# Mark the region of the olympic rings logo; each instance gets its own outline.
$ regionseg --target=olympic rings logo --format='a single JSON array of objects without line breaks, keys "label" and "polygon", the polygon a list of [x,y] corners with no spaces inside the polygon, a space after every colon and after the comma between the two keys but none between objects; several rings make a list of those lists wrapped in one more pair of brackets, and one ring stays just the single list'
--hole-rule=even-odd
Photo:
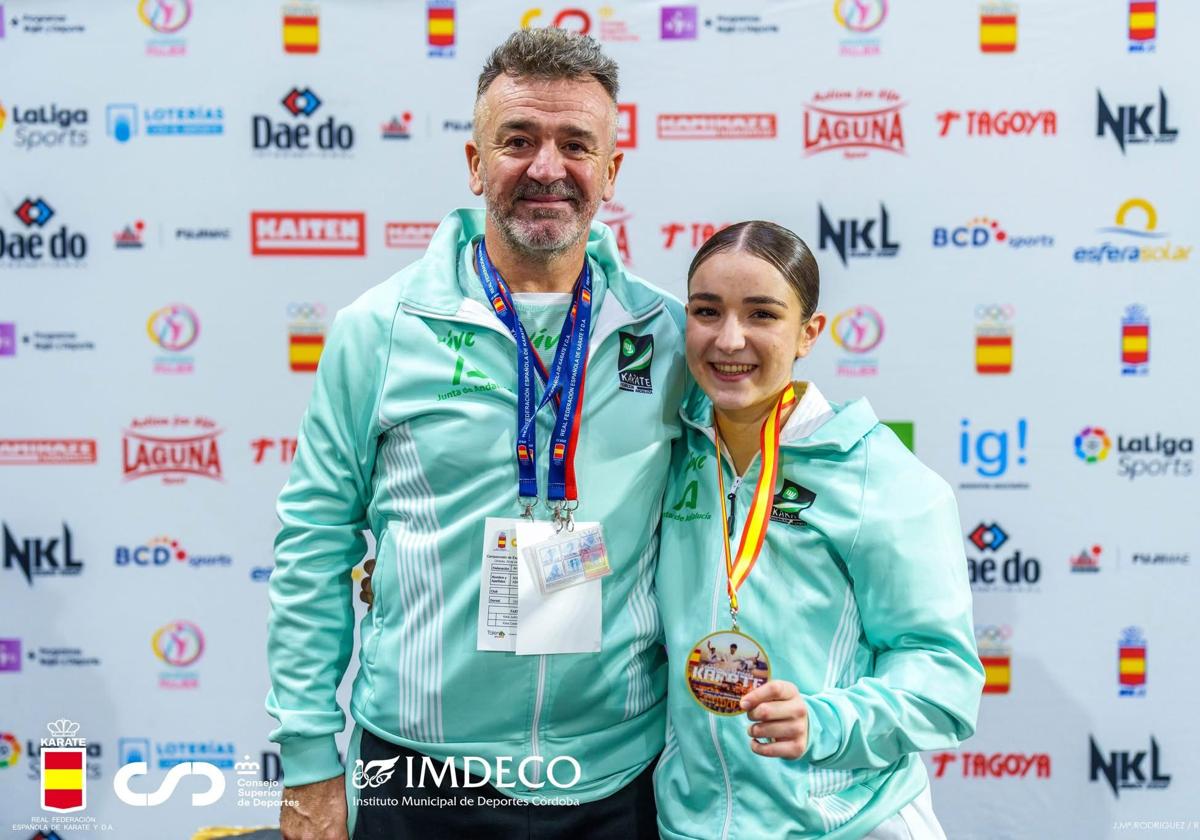
[{"label": "olympic rings logo", "polygon": [[326,309],[325,304],[300,302],[302,303],[290,303],[287,308],[288,318],[315,321],[324,320],[326,313]]},{"label": "olympic rings logo", "polygon": [[986,626],[976,626],[975,631],[977,642],[981,645],[993,647],[999,646],[1011,639],[1012,635],[1012,628],[1008,625],[988,625]]},{"label": "olympic rings logo", "polygon": [[1011,320],[1014,316],[1015,310],[1012,305],[981,305],[976,306],[975,313],[977,319],[991,321]]}]

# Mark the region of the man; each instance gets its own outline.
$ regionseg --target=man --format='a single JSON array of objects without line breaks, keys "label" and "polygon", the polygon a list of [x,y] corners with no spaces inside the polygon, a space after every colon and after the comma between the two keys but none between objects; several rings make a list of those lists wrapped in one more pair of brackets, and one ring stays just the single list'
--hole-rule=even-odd
[{"label": "man", "polygon": [[[270,588],[268,711],[276,717],[286,786],[280,824],[286,840],[382,837],[657,837],[649,769],[663,746],[665,665],[651,589],[662,497],[683,384],[682,306],[623,270],[611,230],[591,222],[601,202],[611,198],[624,155],[616,149],[617,68],[589,38],[545,28],[515,33],[492,54],[478,82],[473,139],[466,144],[470,188],[485,199],[486,211],[455,210],[441,223],[425,256],[340,312],[329,333],[289,482],[279,498],[280,530]],[[518,656],[510,634],[484,632],[479,606],[493,580],[480,574],[489,553],[512,537],[484,531],[487,517],[547,516],[550,500],[556,516],[600,523],[613,573],[571,597],[595,598],[599,652],[553,652],[570,620],[541,638],[551,652]],[[362,625],[360,665],[350,705],[356,723],[345,780],[333,737],[345,726],[335,695],[353,646],[350,569],[363,557],[365,527],[376,535],[375,607]],[[453,805],[354,806],[356,801],[431,794],[460,799]],[[579,801],[578,806],[521,807],[539,795]],[[478,783],[485,764],[494,787],[463,788],[464,769]],[[567,350],[533,347],[527,338],[545,332]],[[502,806],[463,805],[463,795],[494,798]]]}]

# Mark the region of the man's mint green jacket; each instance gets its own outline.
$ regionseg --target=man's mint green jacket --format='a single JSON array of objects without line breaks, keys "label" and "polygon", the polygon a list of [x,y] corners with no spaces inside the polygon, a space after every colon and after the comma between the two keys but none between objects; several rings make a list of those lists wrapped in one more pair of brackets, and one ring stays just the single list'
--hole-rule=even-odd
[{"label": "man's mint green jacket", "polygon": [[[908,451],[862,399],[834,408],[810,384],[782,432],[775,504],[760,557],[739,591],[739,629],[762,645],[770,659],[771,678],[794,682],[807,705],[809,731],[807,753],[795,760],[759,756],[750,751],[747,716],[719,717],[706,712],[690,694],[686,679],[688,659],[699,639],[731,627],[710,402],[699,390],[690,390],[684,410],[685,432],[674,453],[664,512],[656,591],[668,645],[669,736],[655,779],[661,832],[664,838],[861,838],[916,797],[929,782],[917,751],[952,748],[973,733],[984,679],[974,640],[971,595],[956,504],[950,486]],[[733,493],[731,551],[735,553],[762,465],[757,454],[739,483],[727,458],[721,459],[726,493]]]},{"label": "man's mint green jacket", "polygon": [[[580,505],[575,518],[602,522],[613,573],[603,580],[603,649],[597,654],[526,656],[475,649],[484,519],[517,516],[515,342],[498,318],[476,296],[469,254],[483,231],[483,211],[458,210],[442,220],[424,257],[340,311],[329,331],[291,473],[276,507],[282,523],[270,585],[268,710],[281,724],[270,736],[280,743],[285,782],[293,787],[342,773],[334,737],[345,725],[335,694],[353,649],[352,569],[365,555],[361,529],[370,529],[377,541],[373,608],[361,622],[360,668],[352,690],[351,714],[358,723],[382,738],[441,760],[456,756],[511,757],[510,774],[526,756],[573,756],[581,765],[582,781],[561,793],[586,801],[608,796],[629,782],[663,749],[665,723],[665,661],[652,589],[662,500],[673,441],[681,434],[679,413],[684,379],[682,305],[624,270],[610,229],[593,224],[587,246],[594,277],[592,331],[576,466]],[[623,388],[618,363],[624,338],[633,337],[640,363],[647,335],[653,342],[649,389]],[[547,405],[538,416],[539,484],[544,497],[554,407]],[[521,797],[561,791],[519,786],[506,792]]]}]

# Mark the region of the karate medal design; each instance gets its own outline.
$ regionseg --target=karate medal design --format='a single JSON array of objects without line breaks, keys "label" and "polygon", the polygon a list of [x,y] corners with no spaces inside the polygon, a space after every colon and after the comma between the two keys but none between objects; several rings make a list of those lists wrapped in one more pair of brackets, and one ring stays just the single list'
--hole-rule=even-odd
[{"label": "karate medal design", "polygon": [[770,664],[767,654],[758,642],[745,634],[731,630],[724,630],[710,634],[697,642],[687,660],[686,680],[692,696],[702,707],[715,714],[730,716],[744,713],[739,704],[742,697],[770,680]]}]

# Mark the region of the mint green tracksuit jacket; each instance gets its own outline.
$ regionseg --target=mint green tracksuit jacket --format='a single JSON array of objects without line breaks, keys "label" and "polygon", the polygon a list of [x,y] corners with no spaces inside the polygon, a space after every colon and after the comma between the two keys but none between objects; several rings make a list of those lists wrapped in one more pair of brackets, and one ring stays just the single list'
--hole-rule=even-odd
[{"label": "mint green tracksuit jacket", "polygon": [[[576,462],[580,505],[575,518],[602,522],[613,573],[603,580],[603,646],[599,654],[523,656],[475,649],[484,521],[487,516],[517,517],[515,341],[484,300],[470,263],[473,243],[483,234],[483,211],[458,210],[443,219],[424,257],[339,311],[327,338],[288,483],[278,499],[279,531],[270,588],[268,711],[280,721],[270,738],[280,743],[285,784],[293,786],[337,776],[343,771],[333,737],[345,727],[335,693],[353,650],[352,568],[365,556],[361,529],[370,529],[377,541],[373,608],[360,623],[360,668],[352,690],[351,715],[367,731],[439,760],[457,756],[512,757],[509,772],[528,756],[571,756],[579,762],[583,778],[569,790],[515,788],[505,791],[522,799],[549,792],[589,801],[608,796],[629,782],[663,749],[665,728],[665,660],[652,592],[661,506],[673,441],[681,435],[679,408],[684,387],[682,305],[624,270],[610,229],[594,223],[586,246],[594,277],[591,338]],[[539,485],[544,496],[554,407],[538,413]],[[618,369],[623,345],[643,362],[648,336],[652,338],[652,362],[629,382]]]},{"label": "mint green tracksuit jacket", "polygon": [[[929,782],[917,751],[952,748],[973,733],[984,679],[974,642],[971,596],[956,504],[949,486],[908,451],[862,399],[833,408],[810,386],[783,430],[776,502],[760,557],[739,592],[739,629],[760,643],[770,658],[771,677],[795,683],[808,706],[809,746],[801,759],[766,758],[750,751],[747,716],[718,717],[705,711],[689,693],[685,669],[694,645],[707,634],[730,627],[710,402],[698,389],[690,390],[684,410],[685,432],[674,453],[665,505],[656,593],[667,638],[669,731],[655,781],[661,833],[666,838],[861,838],[920,794]],[[731,550],[735,554],[762,463],[757,455],[739,482],[727,458],[722,463],[732,522]]]}]

